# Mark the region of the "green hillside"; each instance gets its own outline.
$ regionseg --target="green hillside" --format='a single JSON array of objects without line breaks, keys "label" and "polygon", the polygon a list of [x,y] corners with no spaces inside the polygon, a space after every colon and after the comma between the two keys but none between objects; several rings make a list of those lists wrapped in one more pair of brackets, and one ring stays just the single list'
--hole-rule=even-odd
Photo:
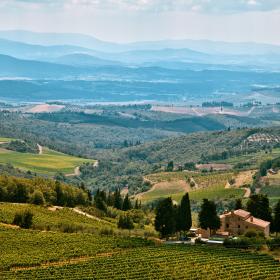
[{"label": "green hillside", "polygon": [[[223,199],[233,199],[242,197],[244,193],[244,190],[237,188],[225,188],[225,187],[229,180],[233,177],[233,173],[229,172],[222,173],[220,172],[216,172],[205,174],[197,172],[163,172],[147,175],[145,178],[153,184],[152,188],[148,191],[136,195],[136,197],[145,203],[171,196],[176,202],[179,202],[184,194],[188,191],[191,200],[198,202],[205,198],[216,200]],[[192,188],[190,184],[191,180],[194,185]]]},{"label": "green hillside", "polygon": [[87,232],[98,233],[103,227],[116,228],[116,224],[97,218],[96,219],[87,217],[76,212],[72,208],[54,207],[45,207],[28,204],[1,203],[0,204],[0,222],[6,224],[12,224],[15,214],[26,210],[30,210],[34,214],[33,223],[33,228],[36,229],[57,231],[82,232]]},{"label": "green hillside", "polygon": [[[10,164],[16,167],[27,171],[28,170],[41,174],[53,175],[59,172],[66,174],[74,173],[74,169],[79,166],[86,162],[90,162],[94,163],[94,160],[90,160],[73,156],[68,155],[45,148],[43,148],[43,154],[23,153],[0,148],[0,164]],[[8,138],[0,138],[0,139],[8,141]]]}]

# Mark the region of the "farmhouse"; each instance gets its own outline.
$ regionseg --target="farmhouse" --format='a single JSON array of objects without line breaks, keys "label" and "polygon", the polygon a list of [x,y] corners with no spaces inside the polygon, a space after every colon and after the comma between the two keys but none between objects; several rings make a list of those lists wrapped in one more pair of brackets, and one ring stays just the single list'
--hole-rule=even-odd
[{"label": "farmhouse", "polygon": [[231,235],[236,235],[243,234],[248,231],[251,230],[257,231],[259,232],[263,232],[266,237],[270,236],[269,235],[270,229],[270,222],[265,221],[254,217],[251,214],[251,213],[241,209],[239,209],[234,211],[228,212],[226,212],[220,216],[221,224],[221,228],[220,226],[219,232],[227,232]]}]

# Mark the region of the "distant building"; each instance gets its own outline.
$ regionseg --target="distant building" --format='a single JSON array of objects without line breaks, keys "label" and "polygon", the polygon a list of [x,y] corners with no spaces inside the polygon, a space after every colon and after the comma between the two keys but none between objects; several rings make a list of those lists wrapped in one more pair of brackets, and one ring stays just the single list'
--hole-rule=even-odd
[{"label": "distant building", "polygon": [[238,235],[243,234],[250,230],[252,230],[264,233],[265,236],[268,237],[270,232],[270,222],[259,219],[252,216],[250,212],[240,209],[237,210],[229,212],[225,212],[224,214],[220,215],[221,225],[220,230],[219,228],[218,232],[225,233],[229,233],[229,235]]}]

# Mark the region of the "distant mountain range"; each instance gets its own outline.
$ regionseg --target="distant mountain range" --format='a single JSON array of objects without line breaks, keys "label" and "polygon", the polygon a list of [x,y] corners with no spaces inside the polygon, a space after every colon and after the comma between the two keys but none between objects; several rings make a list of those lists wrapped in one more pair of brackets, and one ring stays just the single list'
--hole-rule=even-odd
[{"label": "distant mountain range", "polygon": [[201,70],[205,69],[224,70],[232,70],[275,71],[280,70],[280,46],[251,43],[231,43],[204,41],[182,40],[177,40],[150,42],[144,42],[125,44],[118,44],[102,41],[90,36],[78,34],[42,33],[36,33],[25,31],[0,31],[0,54],[7,55],[22,59],[37,60],[76,66],[83,66],[92,67],[112,65],[123,65],[141,67],[159,67],[175,69],[180,69]]},{"label": "distant mountain range", "polygon": [[0,31],[0,38],[21,42],[46,46],[59,45],[73,45],[104,52],[122,52],[136,50],[149,50],[174,49],[181,49],[188,48],[200,52],[211,54],[243,55],[263,55],[280,54],[280,46],[260,43],[246,42],[237,43],[216,41],[204,40],[192,40],[188,39],[178,40],[166,40],[156,41],[138,42],[121,44],[103,41],[92,36],[72,33],[40,33],[21,30],[12,30],[10,31]]},{"label": "distant mountain range", "polygon": [[254,91],[261,91],[261,96],[266,94],[264,89],[270,89],[269,94],[275,95],[275,90],[280,84],[279,74],[280,70],[280,46],[251,43],[231,43],[204,41],[182,40],[176,40],[119,44],[102,41],[90,36],[77,34],[36,33],[25,31],[0,31],[0,93],[0,97],[36,100],[63,99],[81,99],[85,98],[103,101],[138,101],[147,100],[175,102],[179,102],[188,100],[195,103],[197,100],[220,99],[236,102],[240,102],[240,94],[243,96]]}]

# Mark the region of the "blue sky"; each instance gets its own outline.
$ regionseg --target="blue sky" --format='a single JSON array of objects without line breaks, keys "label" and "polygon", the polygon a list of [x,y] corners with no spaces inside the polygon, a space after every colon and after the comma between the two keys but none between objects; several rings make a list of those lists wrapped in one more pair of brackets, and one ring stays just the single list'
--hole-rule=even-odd
[{"label": "blue sky", "polygon": [[180,39],[184,38],[232,41],[253,41],[280,44],[280,38],[278,28],[280,24],[280,0],[0,0],[0,29],[25,29],[35,31],[54,32],[75,32],[89,34],[105,40],[122,42],[167,39]]}]

